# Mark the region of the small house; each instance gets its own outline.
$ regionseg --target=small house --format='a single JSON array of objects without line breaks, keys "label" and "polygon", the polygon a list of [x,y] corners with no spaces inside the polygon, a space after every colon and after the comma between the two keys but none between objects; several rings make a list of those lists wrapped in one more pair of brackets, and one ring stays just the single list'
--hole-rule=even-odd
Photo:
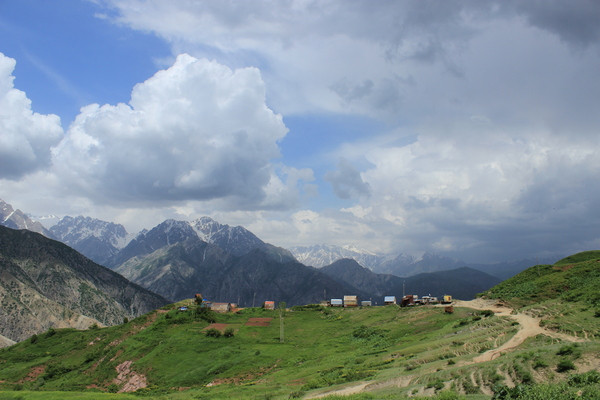
[{"label": "small house", "polygon": [[361,306],[364,307],[368,307],[372,306],[372,301],[370,300],[366,301],[361,301]]},{"label": "small house", "polygon": [[343,300],[344,302],[344,307],[358,307],[359,303],[358,302],[358,296],[354,295],[345,295]]},{"label": "small house", "polygon": [[414,295],[407,295],[402,298],[401,306],[404,307],[409,306],[413,306],[415,305],[414,300]]},{"label": "small house", "polygon": [[344,304],[343,299],[331,299],[330,303],[332,307],[343,307]]},{"label": "small house", "polygon": [[231,304],[229,303],[212,303],[211,306],[211,310],[217,313],[227,313],[231,311]]},{"label": "small house", "polygon": [[180,311],[187,311],[188,309],[188,307],[186,306],[182,306],[177,309]]},{"label": "small house", "polygon": [[263,304],[263,308],[267,310],[275,310],[275,302],[273,301],[265,301]]},{"label": "small house", "polygon": [[387,305],[396,305],[397,303],[396,297],[394,296],[385,296],[384,299],[384,304]]},{"label": "small house", "polygon": [[452,296],[450,295],[444,295],[443,298],[442,304],[448,304],[452,303]]}]

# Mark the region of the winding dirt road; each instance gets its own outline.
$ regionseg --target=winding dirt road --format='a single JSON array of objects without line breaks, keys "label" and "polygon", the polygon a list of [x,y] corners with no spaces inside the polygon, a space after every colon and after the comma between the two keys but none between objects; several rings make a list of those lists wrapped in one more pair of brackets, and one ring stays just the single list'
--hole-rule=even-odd
[{"label": "winding dirt road", "polygon": [[[541,320],[522,313],[512,314],[513,309],[503,306],[496,300],[487,300],[478,298],[470,301],[456,301],[452,304],[457,307],[461,307],[470,308],[478,310],[491,310],[497,315],[511,318],[518,322],[520,329],[514,336],[502,345],[496,348],[481,354],[465,365],[490,361],[495,359],[503,353],[508,352],[514,349],[524,342],[527,338],[542,334],[555,338],[573,342],[582,342],[586,341],[585,339],[548,330],[539,326]],[[369,386],[389,386],[381,382],[360,382],[355,385],[306,397],[306,399],[318,398],[333,395],[346,395],[359,393]],[[394,386],[399,387],[408,386],[414,376],[405,376],[400,378],[402,382],[393,382]]]},{"label": "winding dirt road", "polygon": [[488,351],[474,358],[472,362],[477,363],[490,361],[496,358],[502,354],[515,348],[521,344],[528,338],[540,334],[559,339],[572,342],[583,342],[585,339],[548,330],[540,327],[540,319],[532,317],[523,313],[511,314],[513,310],[507,307],[502,306],[495,300],[474,299],[470,301],[455,301],[454,305],[458,307],[463,307],[481,310],[492,310],[495,314],[511,318],[518,322],[520,329],[512,338],[499,347]]}]

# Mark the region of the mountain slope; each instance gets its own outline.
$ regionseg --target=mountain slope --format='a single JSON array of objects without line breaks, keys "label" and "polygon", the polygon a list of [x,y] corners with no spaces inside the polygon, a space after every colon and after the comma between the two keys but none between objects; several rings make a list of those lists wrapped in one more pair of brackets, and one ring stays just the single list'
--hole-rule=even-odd
[{"label": "mountain slope", "polygon": [[64,243],[78,251],[96,263],[103,265],[127,244],[129,236],[126,230],[122,225],[82,216],[74,217],[66,216],[49,229],[55,239]]},{"label": "mountain slope", "polygon": [[183,241],[159,249],[152,253],[132,258],[120,266],[115,270],[127,278],[174,301],[190,298],[199,293],[211,301],[239,303],[244,306],[259,305],[268,300],[280,302],[285,301],[290,305],[318,302],[324,299],[325,292],[328,296],[342,296],[346,294],[358,294],[355,289],[336,281],[318,270],[293,261],[283,263],[275,261],[272,257],[261,250],[255,249],[239,257],[227,253],[218,246],[203,241],[196,237],[191,237]]},{"label": "mountain slope", "polygon": [[15,230],[0,226],[0,303],[2,307],[0,314],[0,334],[16,341],[22,340],[34,333],[42,332],[50,327],[72,326],[77,327],[88,326],[97,321],[106,325],[112,325],[123,322],[123,318],[137,316],[159,307],[167,303],[165,299],[130,282],[118,274],[91,261],[76,251],[61,243],[27,230]]},{"label": "mountain slope", "polygon": [[189,223],[197,233],[200,239],[208,243],[214,244],[233,255],[237,256],[241,256],[248,253],[252,250],[259,249],[268,254],[274,259],[281,262],[291,261],[295,259],[291,252],[285,249],[264,242],[251,232],[241,226],[233,227],[225,224],[221,224],[208,217],[203,217]]},{"label": "mountain slope", "polygon": [[583,301],[593,306],[600,306],[600,255],[600,251],[588,251],[573,255],[558,261],[552,265],[538,265],[528,269],[490,289],[483,294],[487,297],[498,298],[523,304],[537,303],[544,300],[559,298],[568,301]]}]

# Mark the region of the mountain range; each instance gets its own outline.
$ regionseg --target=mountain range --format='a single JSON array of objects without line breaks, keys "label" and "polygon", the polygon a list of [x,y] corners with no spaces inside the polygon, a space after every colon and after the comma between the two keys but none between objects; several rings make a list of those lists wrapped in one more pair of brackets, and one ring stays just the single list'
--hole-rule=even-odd
[{"label": "mountain range", "polygon": [[173,222],[166,221],[149,231],[144,230],[136,234],[129,234],[122,225],[82,216],[74,217],[66,216],[48,230],[20,210],[13,210],[12,206],[0,200],[0,224],[11,228],[33,230],[69,245],[96,262],[114,269],[133,256],[150,253],[162,246],[196,236],[205,242],[217,245],[233,255],[241,256],[254,249],[260,249],[279,261],[289,261],[296,260],[303,264],[319,268],[345,258],[356,260],[360,265],[378,273],[407,277],[423,273],[450,270],[466,266],[489,274],[504,280],[533,265],[555,263],[560,257],[534,258],[490,264],[475,264],[429,252],[419,253],[403,253],[393,256],[376,254],[353,245],[341,246],[330,245],[296,246],[287,250],[264,242],[251,232],[241,226],[233,227],[219,223],[208,217],[203,217],[191,222],[178,221],[177,233],[166,230],[161,239],[156,236],[164,227],[165,223],[173,225]]},{"label": "mountain range", "polygon": [[[0,322],[4,322],[5,329],[0,331],[7,339],[17,341],[52,326],[86,327],[95,323],[111,325],[151,307],[190,298],[199,293],[211,301],[237,303],[243,306],[259,306],[265,301],[287,302],[290,306],[314,303],[351,294],[380,303],[390,294],[399,298],[404,294],[432,295],[440,297],[445,294],[468,299],[498,283],[499,279],[465,266],[444,271],[435,270],[460,265],[460,261],[427,253],[417,258],[403,255],[379,264],[378,268],[402,263],[428,272],[399,276],[373,271],[351,258],[337,258],[362,253],[362,263],[375,262],[382,257],[350,247],[321,246],[319,250],[321,259],[335,260],[328,265],[317,268],[300,263],[291,252],[264,242],[243,227],[229,227],[206,217],[191,222],[167,220],[148,230],[132,235],[121,225],[81,216],[75,218],[66,216],[48,230],[39,229],[44,236],[26,230],[16,231],[5,228],[6,243],[2,245],[3,257],[0,267],[3,285],[0,289],[4,310]],[[25,214],[4,203],[3,225],[8,222],[21,229],[37,225]],[[25,256],[16,249],[29,249]],[[34,303],[26,303],[25,299],[36,299]],[[154,298],[140,301],[145,296]]]}]

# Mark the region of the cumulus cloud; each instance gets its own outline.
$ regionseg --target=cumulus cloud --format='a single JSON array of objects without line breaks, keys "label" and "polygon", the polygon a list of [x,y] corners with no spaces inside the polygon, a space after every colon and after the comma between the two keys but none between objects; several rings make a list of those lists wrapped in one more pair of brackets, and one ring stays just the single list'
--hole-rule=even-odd
[{"label": "cumulus cloud", "polygon": [[31,102],[24,92],[14,88],[13,82],[14,78],[12,74],[15,68],[16,61],[0,53],[0,178],[15,180],[51,165],[51,148],[59,143],[63,137],[63,131],[61,127],[59,117],[55,115],[41,115],[31,111]]},{"label": "cumulus cloud", "polygon": [[68,130],[66,139],[55,149],[54,156],[57,172],[69,186],[82,195],[104,202],[152,202],[235,198],[242,199],[246,206],[258,205],[265,199],[267,186],[272,185],[274,171],[270,161],[280,156],[278,143],[288,132],[281,118],[265,105],[265,87],[258,70],[254,68],[233,70],[217,63],[183,54],[179,56],[172,67],[158,72],[152,78],[135,86],[129,104],[103,105],[92,104],[83,108]]}]

